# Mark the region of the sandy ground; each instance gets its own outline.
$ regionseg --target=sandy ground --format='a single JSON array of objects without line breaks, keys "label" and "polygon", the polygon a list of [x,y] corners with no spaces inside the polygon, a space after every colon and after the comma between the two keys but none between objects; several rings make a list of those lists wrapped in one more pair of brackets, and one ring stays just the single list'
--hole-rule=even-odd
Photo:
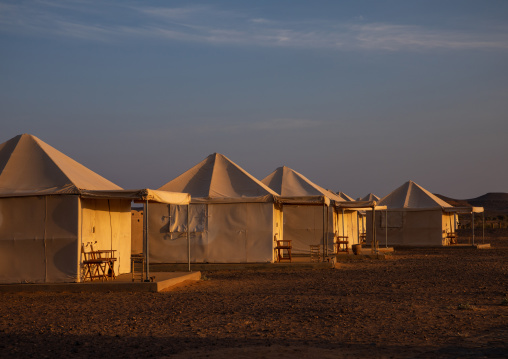
[{"label": "sandy ground", "polygon": [[485,250],[466,249],[444,250],[427,249],[397,251],[388,260],[367,260],[342,263],[338,269],[317,270],[295,269],[280,270],[203,272],[205,280],[182,284],[166,292],[141,294],[127,293],[0,293],[0,358],[45,357],[101,358],[128,357],[217,358],[372,358],[508,358],[508,232],[489,232],[488,240],[494,248]]}]

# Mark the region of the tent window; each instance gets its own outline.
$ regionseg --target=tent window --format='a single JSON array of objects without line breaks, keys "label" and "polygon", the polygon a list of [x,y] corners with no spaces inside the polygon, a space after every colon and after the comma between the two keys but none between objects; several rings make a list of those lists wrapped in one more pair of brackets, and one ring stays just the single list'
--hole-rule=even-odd
[{"label": "tent window", "polygon": [[[187,231],[187,206],[176,206],[172,205],[170,208],[170,214],[169,233],[183,233]],[[207,218],[206,209],[206,205],[196,205],[190,205],[190,232],[204,232],[206,226]]]}]

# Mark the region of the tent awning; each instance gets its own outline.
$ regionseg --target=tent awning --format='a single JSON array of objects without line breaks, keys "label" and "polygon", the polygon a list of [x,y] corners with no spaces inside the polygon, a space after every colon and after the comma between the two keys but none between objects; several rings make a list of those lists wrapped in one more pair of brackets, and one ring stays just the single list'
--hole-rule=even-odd
[{"label": "tent awning", "polygon": [[276,198],[277,203],[287,204],[302,205],[325,205],[329,206],[331,202],[329,198],[323,195],[324,196],[293,196],[283,197],[281,196]]},{"label": "tent awning", "polygon": [[449,213],[480,213],[484,212],[484,208],[482,207],[446,207],[448,208],[444,208],[443,211]]},{"label": "tent awning", "polygon": [[191,197],[188,193],[171,192],[165,191],[146,189],[140,189],[136,190],[81,190],[80,196],[83,198],[108,199],[126,199],[133,200],[137,202],[141,201],[145,201],[170,204],[184,205],[190,203]]},{"label": "tent awning", "polygon": [[388,208],[385,206],[378,206],[375,201],[343,201],[339,202],[334,202],[334,206],[339,209],[343,209],[360,211],[360,210],[364,211],[373,210],[371,209],[380,210],[385,210]]},{"label": "tent awning", "polygon": [[[408,212],[429,211],[441,211],[447,213],[480,213],[484,212],[483,207],[429,207],[427,208],[388,208],[388,211],[393,212]],[[379,206],[375,208],[377,210]],[[386,207],[385,205],[381,207]]]},{"label": "tent awning", "polygon": [[264,196],[254,197],[247,197],[249,196],[241,197],[192,197],[191,203],[218,203],[222,204],[233,203],[258,203],[275,202],[275,196],[269,194]]}]

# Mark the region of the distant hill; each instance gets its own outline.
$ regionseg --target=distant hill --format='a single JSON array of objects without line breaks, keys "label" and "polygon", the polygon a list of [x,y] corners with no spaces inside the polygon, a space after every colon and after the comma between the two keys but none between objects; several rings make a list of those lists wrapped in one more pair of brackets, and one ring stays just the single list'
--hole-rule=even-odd
[{"label": "distant hill", "polygon": [[508,193],[487,193],[487,194],[480,196],[476,198],[461,200],[455,199],[438,194],[435,195],[448,203],[454,206],[467,206],[484,207],[486,214],[493,215],[508,215]]},{"label": "distant hill", "polygon": [[468,200],[469,203],[474,206],[480,206],[484,207],[486,211],[493,213],[497,213],[508,214],[508,193],[488,193],[482,196]]},{"label": "distant hill", "polygon": [[438,194],[433,194],[435,195],[446,202],[453,206],[458,207],[469,207],[473,206],[467,201],[469,200],[461,200],[455,199]]}]

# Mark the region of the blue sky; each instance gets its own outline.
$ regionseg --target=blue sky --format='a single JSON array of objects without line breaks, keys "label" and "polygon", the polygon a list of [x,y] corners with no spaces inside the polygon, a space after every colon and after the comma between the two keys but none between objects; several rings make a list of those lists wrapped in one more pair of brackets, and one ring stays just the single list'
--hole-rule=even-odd
[{"label": "blue sky", "polygon": [[222,153],[260,179],[282,165],[289,166],[324,187],[358,197],[371,192],[383,196],[410,179],[433,192],[456,198],[472,198],[488,192],[508,192],[508,2],[504,1],[192,1],[0,1],[0,143],[22,132],[34,135],[124,188],[150,187],[156,189],[214,152]]}]

